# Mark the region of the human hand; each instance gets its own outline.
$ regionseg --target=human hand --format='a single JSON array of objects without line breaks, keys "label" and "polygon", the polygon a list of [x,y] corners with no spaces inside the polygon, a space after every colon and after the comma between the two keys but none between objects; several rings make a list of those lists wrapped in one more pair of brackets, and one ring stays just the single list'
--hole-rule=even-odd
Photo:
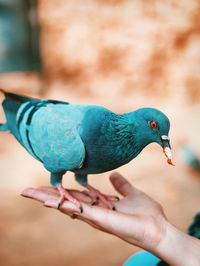
[{"label": "human hand", "polygon": [[[64,202],[59,210],[63,213],[77,218],[86,222],[92,226],[98,229],[117,236],[130,243],[148,249],[158,243],[165,229],[161,221],[166,220],[163,210],[160,204],[159,204],[148,196],[143,192],[133,187],[127,180],[117,173],[115,173],[110,176],[110,180],[117,192],[119,192],[123,197],[122,199],[115,203],[116,211],[104,208],[106,206],[89,206],[90,198],[83,193],[76,191],[70,191],[74,196],[83,202],[83,213],[80,213],[74,205],[68,201]],[[56,188],[51,187],[43,187],[36,189],[27,189],[23,191],[22,195],[35,199],[42,202],[48,207],[57,208],[57,202],[59,195]]]},{"label": "human hand", "polygon": [[[115,189],[122,195],[122,199],[115,203],[116,211],[105,208],[105,206],[92,206],[88,203],[92,200],[82,192],[71,190],[70,193],[82,202],[83,209],[83,213],[80,213],[76,206],[66,200],[62,205],[59,210],[63,213],[83,221],[89,224],[93,227],[100,230],[116,236],[129,243],[145,249],[153,253],[163,259],[170,264],[180,266],[189,265],[194,266],[199,264],[183,264],[188,262],[187,258],[184,258],[184,261],[178,262],[185,252],[185,247],[191,247],[187,250],[195,248],[200,255],[200,245],[198,240],[188,236],[178,230],[170,224],[168,222],[161,205],[144,193],[131,185],[127,180],[117,173],[115,173],[110,176],[110,180]],[[30,188],[23,191],[21,195],[35,199],[44,203],[44,205],[48,207],[57,208],[57,201],[59,197],[57,190],[52,187],[43,187],[36,189]],[[176,252],[174,255],[174,243],[176,246]],[[183,243],[184,251],[180,248]],[[180,257],[177,258],[179,249]]]}]

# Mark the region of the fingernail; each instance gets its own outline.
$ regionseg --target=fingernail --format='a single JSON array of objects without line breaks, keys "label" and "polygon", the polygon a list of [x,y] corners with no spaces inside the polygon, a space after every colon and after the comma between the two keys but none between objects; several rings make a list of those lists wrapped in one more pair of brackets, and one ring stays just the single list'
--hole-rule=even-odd
[{"label": "fingernail", "polygon": [[117,195],[116,197],[115,195],[116,201],[120,201],[120,199]]},{"label": "fingernail", "polygon": [[34,191],[35,189],[33,187],[30,187],[23,189],[24,190],[20,193],[22,194],[26,194],[26,192],[30,191]]},{"label": "fingernail", "polygon": [[34,198],[32,196],[27,194],[22,194],[21,192],[20,196],[31,199]]}]

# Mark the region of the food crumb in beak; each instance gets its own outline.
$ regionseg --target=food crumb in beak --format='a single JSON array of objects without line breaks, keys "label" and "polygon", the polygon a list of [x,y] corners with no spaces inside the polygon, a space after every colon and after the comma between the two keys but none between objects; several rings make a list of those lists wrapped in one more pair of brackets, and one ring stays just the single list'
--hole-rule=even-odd
[{"label": "food crumb in beak", "polygon": [[169,147],[164,147],[163,150],[164,153],[167,158],[168,165],[169,164],[174,166],[173,162],[172,161],[172,155],[171,151]]}]

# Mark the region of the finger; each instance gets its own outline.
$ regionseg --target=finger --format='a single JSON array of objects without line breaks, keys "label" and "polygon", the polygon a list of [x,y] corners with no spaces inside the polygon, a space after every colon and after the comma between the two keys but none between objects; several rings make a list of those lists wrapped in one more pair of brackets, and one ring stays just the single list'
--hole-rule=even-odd
[{"label": "finger", "polygon": [[114,187],[121,195],[126,196],[133,192],[133,187],[123,176],[116,172],[110,175],[110,180]]},{"label": "finger", "polygon": [[[59,209],[59,211],[65,214],[71,216],[69,217],[75,216],[75,220],[76,219],[80,220],[88,224],[94,228],[100,230],[104,232],[108,232],[104,229],[106,228],[100,227],[95,221],[94,223],[91,219],[87,219],[85,214],[84,217],[80,212],[80,210],[72,203],[68,201],[65,201],[61,206]],[[49,207],[52,208],[57,209],[57,200],[53,199],[48,199],[44,204],[45,207]]]},{"label": "finger", "polygon": [[21,192],[21,196],[28,197],[30,196],[31,192],[34,188],[30,187],[25,189]]},{"label": "finger", "polygon": [[[59,211],[69,216],[73,219],[77,219],[84,222],[88,224],[94,228],[100,230],[104,232],[106,232],[104,228],[101,227],[95,223],[90,220],[85,218],[86,217],[81,216],[80,210],[78,213],[76,208],[74,208],[73,204],[70,202],[66,202],[60,207]],[[45,207],[51,207],[57,209],[57,203],[56,201],[51,199],[51,200],[46,201],[44,204]]]},{"label": "finger", "polygon": [[[65,200],[61,206],[60,206],[59,210],[64,213],[67,214],[70,212],[80,216],[84,218],[89,218],[90,221],[95,220],[95,218],[93,215],[93,209],[90,205],[86,204],[83,202],[81,202],[81,204],[83,208],[83,212],[84,213],[80,214],[80,210],[75,204],[71,202],[66,200],[66,202]],[[47,207],[57,209],[57,205],[58,203],[56,199],[49,199],[44,202],[44,206]],[[101,208],[105,210],[107,210],[106,209],[102,207],[98,207]],[[97,215],[97,214],[98,213],[94,214]]]},{"label": "finger", "polygon": [[[115,212],[111,210],[96,206],[90,206],[82,202],[83,211],[81,214],[80,210],[74,204],[66,200],[62,205],[59,210],[63,213],[71,216],[73,214],[77,216],[77,219],[81,220],[87,223],[93,227],[105,232],[118,236],[122,238],[129,237],[131,231],[131,235],[136,239],[140,239],[142,230],[141,225],[141,220],[139,217],[131,215],[131,216],[121,213]],[[53,200],[48,200],[50,201],[45,202],[45,205],[57,209],[57,201]]]},{"label": "finger", "polygon": [[[37,187],[37,191],[41,191],[50,195],[59,197],[60,195],[60,194],[57,188],[56,187],[44,186],[43,186],[38,188]],[[84,195],[84,193],[77,190],[68,189],[64,189],[67,191],[73,196],[80,200],[87,201],[85,202],[89,201],[90,198],[86,195]]]},{"label": "finger", "polygon": [[[32,199],[38,200],[43,202],[48,200],[49,199],[53,198],[58,199],[60,195],[57,189],[58,188],[48,187],[41,187],[37,188],[28,188],[23,191],[22,191],[21,195],[25,197],[34,198]],[[87,202],[85,203],[90,203],[91,201],[90,197],[87,196],[83,193],[79,191],[75,190],[68,190],[72,196],[76,198],[80,201]]]},{"label": "finger", "polygon": [[46,192],[36,189],[32,188],[28,188],[24,190],[23,190],[21,194],[22,196],[34,199],[41,202],[44,202],[49,199],[52,198],[52,194],[50,194],[45,191]]},{"label": "finger", "polygon": [[[59,209],[60,211],[66,214],[73,212],[76,214],[79,214],[80,210],[75,204],[67,200],[65,200],[62,204]],[[83,194],[82,195],[80,191],[79,195],[81,196],[77,197],[77,193],[72,196],[76,196],[76,200],[77,198],[80,202],[82,207],[85,202],[85,205],[91,205],[91,199],[87,197]],[[58,200],[54,198],[54,199],[51,197],[44,202],[44,206],[47,207],[57,209],[58,204]],[[103,207],[101,208],[105,208],[107,207],[100,203],[97,205]]]},{"label": "finger", "polygon": [[[69,201],[65,200],[61,205],[59,208],[59,212],[60,211],[68,215],[74,213],[72,214],[79,215],[80,211],[79,207],[77,206],[73,203]],[[44,202],[44,206],[47,207],[55,209],[58,209],[58,200],[56,199],[49,199]]]},{"label": "finger", "polygon": [[35,189],[39,190],[46,191],[46,192],[59,194],[57,187],[49,186],[42,186]]},{"label": "finger", "polygon": [[53,191],[57,191],[57,187],[51,186],[41,186],[36,189],[39,189],[48,190]]},{"label": "finger", "polygon": [[38,187],[40,188],[35,188],[36,190],[41,192],[43,193],[47,193],[45,194],[50,195],[54,198],[54,197],[57,198],[60,196],[59,192],[57,188],[49,187]]},{"label": "finger", "polygon": [[[98,215],[98,209],[97,211],[92,208],[94,207],[91,207],[86,204],[82,203],[83,211],[82,213],[81,213],[79,208],[75,205],[72,203],[68,201],[64,201],[62,205],[60,206],[59,211],[70,216],[73,215],[78,219],[86,222],[92,226],[92,227],[97,228],[100,230],[99,221],[100,219],[101,221],[101,214]],[[57,209],[57,201],[54,199],[50,199],[46,201],[45,200],[44,206],[47,207]],[[100,229],[105,231],[105,228],[102,228]],[[99,207],[105,210],[107,209],[100,207]],[[103,218],[102,221],[103,223]]]}]

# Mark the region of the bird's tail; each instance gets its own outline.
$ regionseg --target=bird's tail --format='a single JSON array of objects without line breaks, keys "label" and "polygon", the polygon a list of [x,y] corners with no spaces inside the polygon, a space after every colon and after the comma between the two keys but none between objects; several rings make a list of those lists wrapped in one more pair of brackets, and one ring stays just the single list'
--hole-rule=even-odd
[{"label": "bird's tail", "polygon": [[1,87],[0,89],[0,92],[4,95],[5,99],[8,99],[14,102],[15,103],[21,104],[30,100],[34,98],[29,97],[16,94],[4,91]]},{"label": "bird's tail", "polygon": [[2,104],[3,109],[7,120],[7,122],[3,124],[4,123],[0,123],[0,132],[3,131],[9,131],[10,128],[11,132],[13,127],[14,127],[16,119],[16,116],[17,112],[21,105],[22,104],[26,102],[31,100],[32,98],[15,94],[13,93],[7,92],[0,88],[0,93],[3,94],[4,98],[1,104]]}]

